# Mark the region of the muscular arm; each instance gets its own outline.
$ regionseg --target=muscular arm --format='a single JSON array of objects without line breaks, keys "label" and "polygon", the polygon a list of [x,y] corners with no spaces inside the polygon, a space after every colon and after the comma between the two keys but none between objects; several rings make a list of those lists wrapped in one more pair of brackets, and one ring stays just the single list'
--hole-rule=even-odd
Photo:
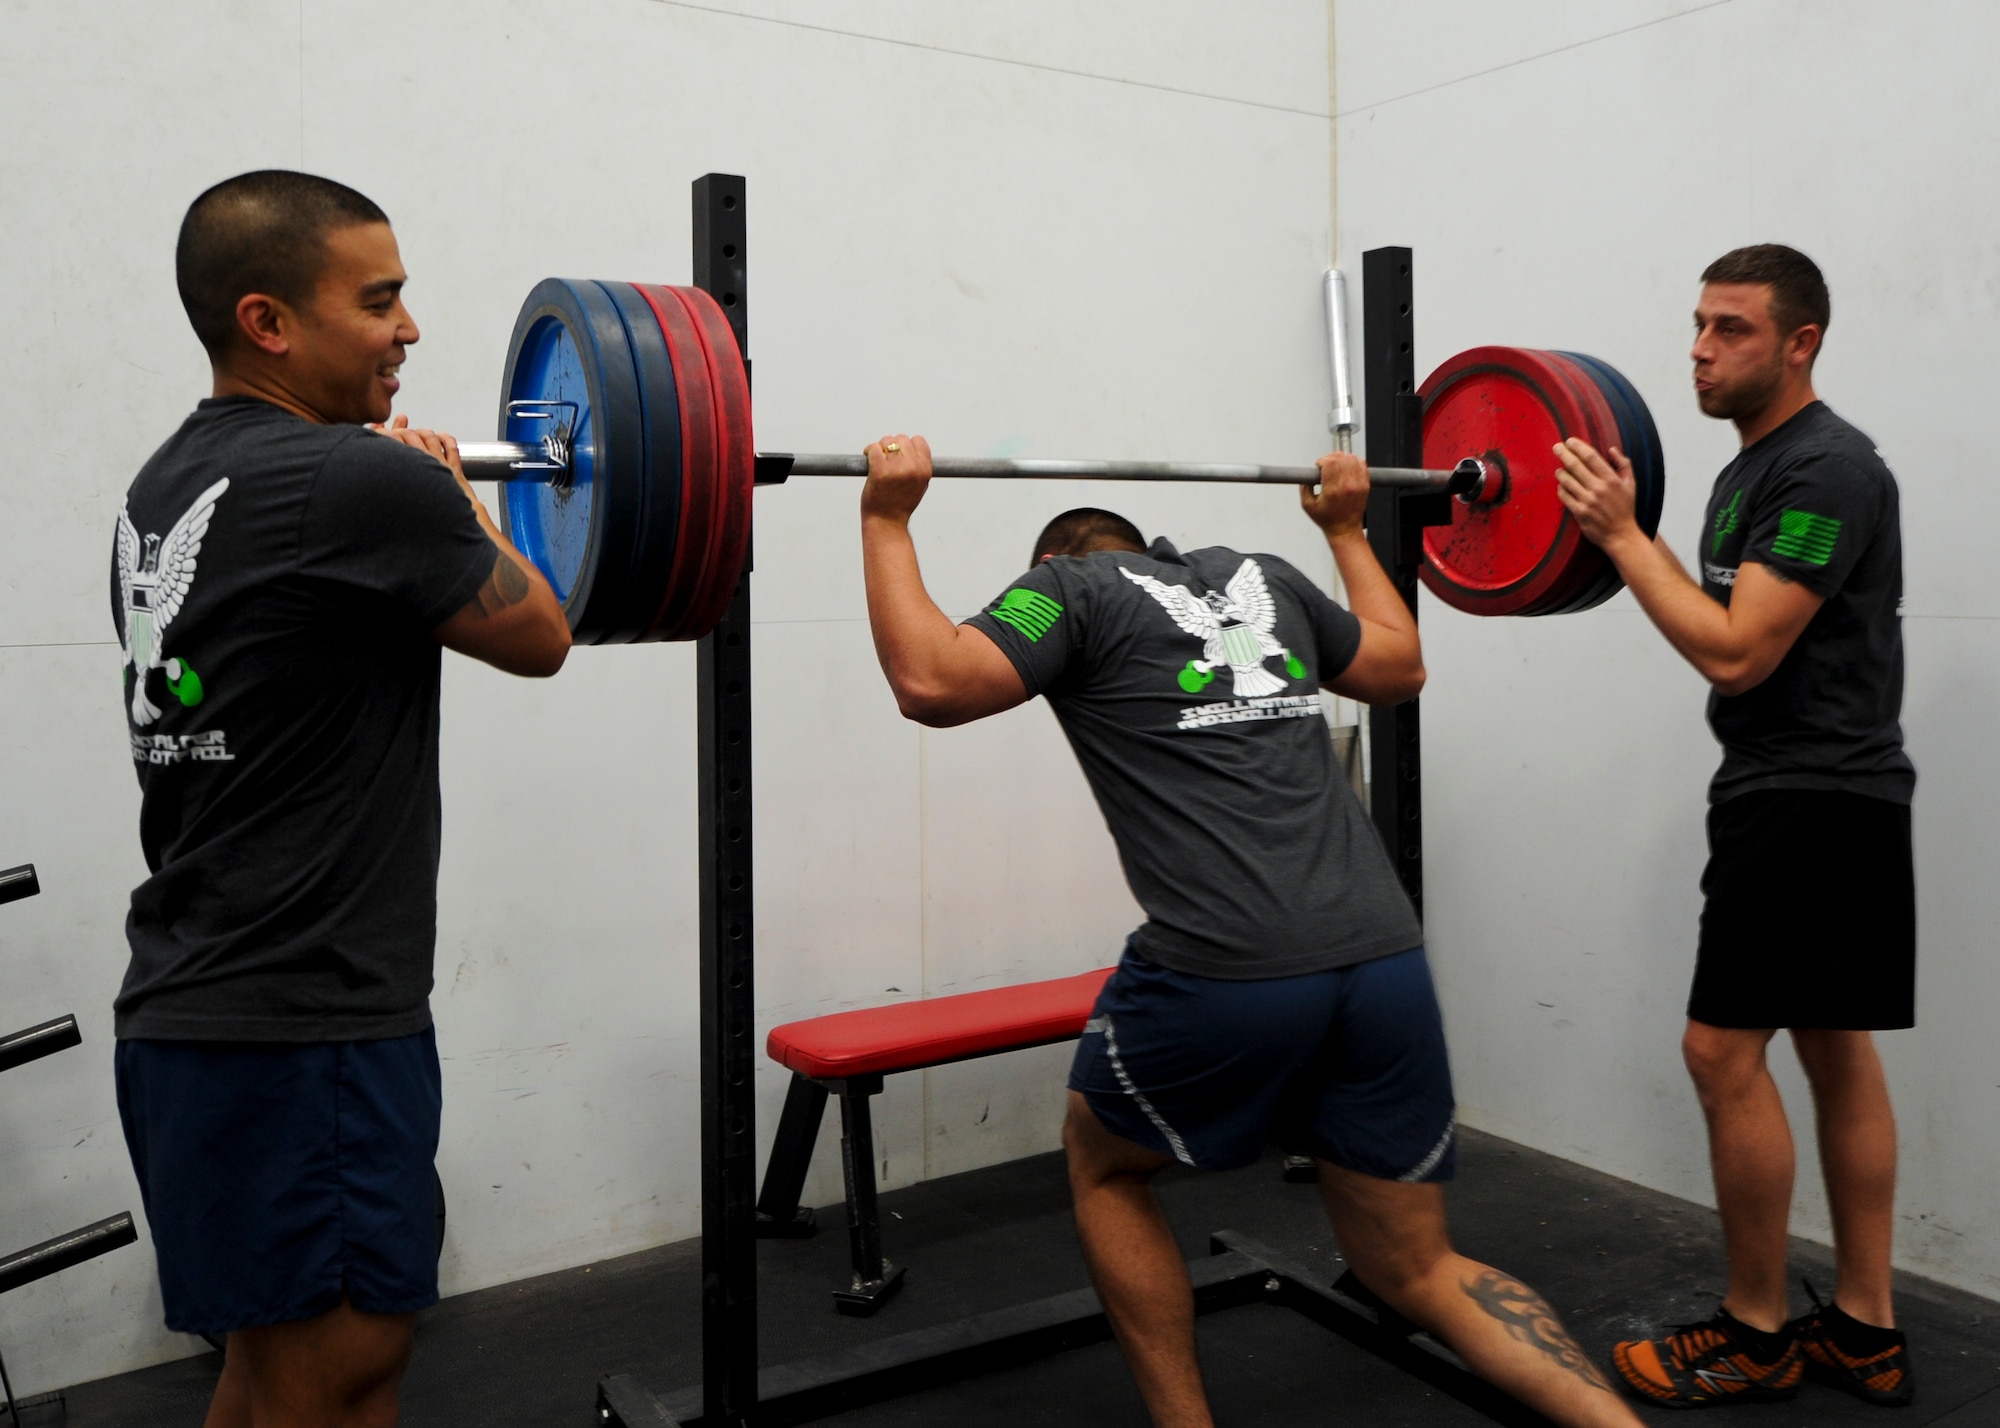
[{"label": "muscular arm", "polygon": [[1728,606],[1708,597],[1661,539],[1646,537],[1633,518],[1634,489],[1630,462],[1615,450],[1610,462],[1582,441],[1573,440],[1555,448],[1565,467],[1559,475],[1561,497],[1585,534],[1607,553],[1643,610],[1670,643],[1721,695],[1734,697],[1758,686],[1778,667],[1825,599],[1759,562],[1741,564]]},{"label": "muscular arm", "polygon": [[431,631],[439,644],[517,676],[544,677],[555,674],[565,661],[571,642],[566,618],[541,573],[496,532],[489,530],[496,543],[496,558],[491,574],[466,606]]},{"label": "muscular arm", "polygon": [[492,571],[470,602],[431,631],[439,644],[512,674],[533,677],[551,676],[561,668],[571,644],[566,618],[546,579],[502,534],[464,476],[454,438],[447,434],[410,428],[400,417],[396,425],[379,429],[385,435],[433,456],[451,471],[497,553]]},{"label": "muscular arm", "polygon": [[880,442],[867,448],[871,472],[862,497],[862,540],[868,611],[878,659],[904,716],[931,727],[950,727],[994,714],[1025,702],[1030,696],[1012,662],[990,639],[974,628],[954,624],[937,606],[925,590],[908,522],[928,483],[929,451],[922,437],[892,437],[899,451],[885,454]]},{"label": "muscular arm", "polygon": [[1369,488],[1366,466],[1356,457],[1344,455],[1322,458],[1320,488],[1301,488],[1301,506],[1323,530],[1343,582],[1349,610],[1361,623],[1361,644],[1349,665],[1323,686],[1337,694],[1373,705],[1392,705],[1412,699],[1420,692],[1426,678],[1417,623],[1368,543],[1362,525]]}]

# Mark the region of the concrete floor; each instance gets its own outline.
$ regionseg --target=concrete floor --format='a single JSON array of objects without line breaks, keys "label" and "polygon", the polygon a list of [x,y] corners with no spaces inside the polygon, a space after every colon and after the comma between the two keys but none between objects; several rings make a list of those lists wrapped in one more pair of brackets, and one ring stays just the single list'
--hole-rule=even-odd
[{"label": "concrete floor", "polygon": [[[685,1243],[458,1297],[421,1316],[416,1356],[405,1388],[405,1428],[587,1428],[599,1375],[628,1372],[661,1389],[698,1377],[699,1244]],[[1467,1132],[1450,1206],[1458,1247],[1527,1280],[1561,1312],[1581,1344],[1602,1361],[1611,1342],[1710,1314],[1721,1289],[1721,1240],[1713,1212],[1491,1137]],[[907,1289],[871,1321],[838,1317],[828,1292],[844,1275],[846,1248],[837,1207],[824,1211],[817,1239],[760,1245],[761,1334],[766,1364],[781,1362],[1083,1285],[1060,1156],[1048,1155],[926,1183],[882,1197],[887,1253],[910,1268]],[[1252,1306],[1209,1315],[1200,1323],[1204,1365],[1219,1424],[1439,1428],[1488,1420],[1283,1308]],[[1114,1348],[1104,1344],[822,1421],[853,1428],[1086,1424],[1142,1428],[1146,1421]],[[2000,1428],[2000,1304],[1903,1275],[1898,1310],[1911,1337],[1920,1387],[1917,1405],[1887,1418],[1906,1428]],[[1337,1276],[1342,1267],[1311,1187],[1282,1184],[1274,1160],[1214,1177],[1169,1171],[1160,1191],[1188,1255],[1206,1254],[1211,1231],[1235,1228]],[[68,1391],[70,1428],[196,1428],[220,1363],[211,1355],[73,1387]],[[1883,1411],[1811,1384],[1793,1403],[1743,1409],[1739,1421],[1771,1428],[1879,1423]],[[1793,1269],[1831,1288],[1830,1254],[1797,1241]],[[1679,1421],[1647,1408],[1648,1421]]]}]

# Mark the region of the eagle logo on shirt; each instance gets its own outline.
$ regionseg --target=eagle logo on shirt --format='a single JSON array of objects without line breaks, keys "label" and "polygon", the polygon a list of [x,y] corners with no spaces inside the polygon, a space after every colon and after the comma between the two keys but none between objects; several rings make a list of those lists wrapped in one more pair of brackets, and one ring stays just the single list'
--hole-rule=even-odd
[{"label": "eagle logo on shirt", "polygon": [[1236,698],[1252,698],[1280,693],[1287,683],[1263,667],[1267,658],[1282,657],[1291,678],[1304,678],[1305,666],[1273,636],[1278,610],[1258,562],[1246,558],[1221,591],[1198,596],[1188,589],[1119,567],[1120,573],[1146,591],[1185,633],[1205,641],[1201,658],[1189,662],[1179,675],[1180,686],[1191,695],[1203,692],[1220,668],[1228,668]]},{"label": "eagle logo on shirt", "polygon": [[185,706],[197,705],[204,695],[200,678],[183,660],[163,656],[164,635],[191,590],[198,556],[218,500],[230,484],[226,477],[203,491],[163,538],[150,532],[142,538],[131,521],[128,507],[121,507],[116,528],[116,561],[122,596],[124,663],[136,672],[130,708],[133,724],[144,726],[155,722],[162,712],[146,695],[151,670],[164,670],[170,692]]}]

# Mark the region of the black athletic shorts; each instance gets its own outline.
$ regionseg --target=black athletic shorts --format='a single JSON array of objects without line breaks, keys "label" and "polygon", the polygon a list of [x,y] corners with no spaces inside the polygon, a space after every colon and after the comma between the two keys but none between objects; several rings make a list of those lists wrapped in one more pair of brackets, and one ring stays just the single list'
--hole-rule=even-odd
[{"label": "black athletic shorts", "polygon": [[213,1334],[316,1317],[335,1308],[343,1297],[366,1314],[406,1314],[437,1303],[437,1205],[434,1172],[441,1113],[441,1076],[433,1029],[396,1038],[328,1044],[118,1041],[115,1053],[118,1105],[156,1252],[166,1325],[179,1332]]},{"label": "black athletic shorts", "polygon": [[1711,807],[1708,818],[1710,857],[1701,882],[1705,898],[1689,1019],[1729,1028],[1901,1029],[1915,1025],[1915,901],[1910,806],[1843,791],[1767,790],[1743,794]]}]

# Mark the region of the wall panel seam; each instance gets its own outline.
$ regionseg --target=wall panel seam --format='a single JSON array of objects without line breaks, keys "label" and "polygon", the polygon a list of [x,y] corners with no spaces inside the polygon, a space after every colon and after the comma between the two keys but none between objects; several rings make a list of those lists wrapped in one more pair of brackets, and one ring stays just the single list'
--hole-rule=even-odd
[{"label": "wall panel seam", "polygon": [[799,21],[697,3],[692,0],[649,0],[649,3],[737,20],[754,22],[1042,72],[1061,76],[1114,84],[1322,120],[1333,118],[1330,113],[1221,94],[1194,90],[1153,82],[1060,67],[1019,59]]},{"label": "wall panel seam", "polygon": [[1560,46],[1541,52],[1412,90],[1334,114],[1336,119],[1346,118],[1453,87],[1457,85],[1546,59],[1735,3],[1735,0],[1708,0],[1708,3]]}]

